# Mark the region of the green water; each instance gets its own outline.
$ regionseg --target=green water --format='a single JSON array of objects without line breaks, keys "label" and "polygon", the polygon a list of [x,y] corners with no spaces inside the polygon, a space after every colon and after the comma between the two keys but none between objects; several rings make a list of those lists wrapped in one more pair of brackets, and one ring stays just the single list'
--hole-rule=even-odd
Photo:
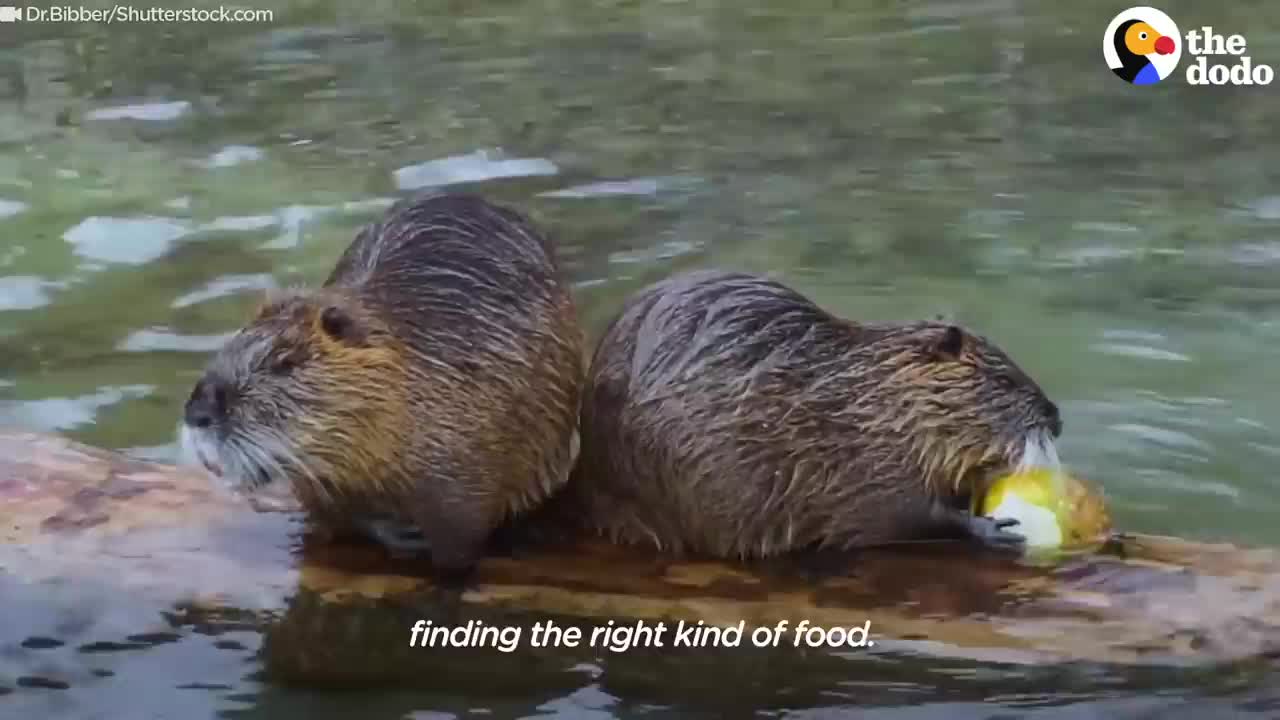
[{"label": "green water", "polygon": [[[892,320],[946,314],[994,338],[1037,378],[1064,411],[1064,460],[1105,486],[1121,528],[1246,544],[1280,545],[1280,391],[1280,96],[1275,88],[1131,87],[1111,75],[1100,58],[1101,31],[1124,3],[780,1],[750,9],[718,2],[256,1],[276,14],[271,23],[208,25],[0,25],[0,423],[48,430],[148,457],[171,458],[178,411],[209,351],[244,319],[265,287],[321,280],[357,228],[402,194],[427,186],[467,188],[524,207],[557,237],[587,322],[598,329],[630,291],[676,270],[715,265],[773,273],[849,317]],[[772,717],[827,718],[854,704],[874,705],[873,718],[1064,717],[1174,713],[1275,713],[1276,698],[1222,696],[1168,681],[1183,699],[1083,682],[1025,682],[995,667],[945,672],[907,664],[883,678],[815,690],[800,701],[783,693],[760,712]],[[496,699],[435,689],[393,696],[329,696],[265,688],[252,680],[253,666],[227,669],[214,650],[188,647],[137,661],[219,677],[220,690],[189,691],[168,711],[195,718],[221,708],[266,717],[374,717],[552,716],[580,718],[678,715],[707,710],[607,691],[607,663],[559,694]],[[1186,29],[1205,24],[1246,35],[1253,59],[1280,67],[1280,7],[1271,2],[1184,2],[1161,5]],[[106,717],[127,717],[131,693],[151,693],[141,669],[85,700]],[[21,689],[0,700],[24,712],[94,716],[84,707]],[[707,686],[733,682],[708,671]]]}]

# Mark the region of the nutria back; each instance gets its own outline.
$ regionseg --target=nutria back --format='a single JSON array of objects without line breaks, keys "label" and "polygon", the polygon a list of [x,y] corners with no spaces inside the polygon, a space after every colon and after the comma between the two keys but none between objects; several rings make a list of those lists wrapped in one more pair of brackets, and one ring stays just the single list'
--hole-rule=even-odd
[{"label": "nutria back", "polygon": [[699,271],[661,281],[632,296],[607,329],[592,359],[583,398],[581,456],[572,491],[585,521],[615,540],[719,556],[756,557],[810,547],[850,548],[937,535],[936,506],[967,507],[970,493],[991,475],[1020,463],[1028,445],[1048,453],[1061,426],[1057,410],[1035,383],[989,340],[956,326],[934,322],[865,324],[840,319],[779,282],[743,273]]},{"label": "nutria back", "polygon": [[277,294],[217,353],[187,406],[183,443],[208,466],[245,488],[286,478],[316,520],[339,529],[375,515],[408,519],[422,531],[438,566],[465,566],[473,562],[488,534],[505,519],[536,505],[565,482],[577,451],[577,411],[583,372],[583,337],[569,290],[561,280],[552,242],[519,213],[473,196],[446,193],[403,201],[357,235],[321,288]]}]

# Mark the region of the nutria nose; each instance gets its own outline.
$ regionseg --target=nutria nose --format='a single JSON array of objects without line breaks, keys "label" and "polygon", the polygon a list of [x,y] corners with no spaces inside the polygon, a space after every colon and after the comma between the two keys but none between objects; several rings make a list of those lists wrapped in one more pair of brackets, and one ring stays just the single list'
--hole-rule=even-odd
[{"label": "nutria nose", "polygon": [[227,408],[227,394],[224,384],[210,375],[206,375],[195,386],[184,408],[184,420],[187,425],[198,428],[207,428],[225,419]]}]

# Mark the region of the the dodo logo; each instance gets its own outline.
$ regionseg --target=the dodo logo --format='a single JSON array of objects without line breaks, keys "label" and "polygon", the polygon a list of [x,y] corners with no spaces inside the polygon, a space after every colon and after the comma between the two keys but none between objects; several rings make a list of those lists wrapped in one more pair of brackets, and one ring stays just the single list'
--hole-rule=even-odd
[{"label": "the dodo logo", "polygon": [[1276,75],[1271,66],[1255,61],[1248,53],[1248,41],[1240,34],[1225,35],[1208,25],[1190,31],[1182,38],[1177,26],[1169,16],[1157,9],[1143,6],[1130,8],[1115,16],[1107,28],[1103,40],[1103,52],[1108,65],[1117,76],[1134,85],[1156,84],[1172,75],[1179,63],[1184,46],[1192,59],[1186,66],[1185,81],[1192,86],[1217,85],[1247,86],[1254,85],[1269,85]]},{"label": "the dodo logo", "polygon": [[1162,11],[1149,7],[1132,7],[1118,14],[1107,27],[1103,41],[1103,52],[1108,65],[1117,76],[1134,85],[1149,85],[1158,83],[1171,75],[1177,67],[1182,51],[1179,29],[1172,19]]}]

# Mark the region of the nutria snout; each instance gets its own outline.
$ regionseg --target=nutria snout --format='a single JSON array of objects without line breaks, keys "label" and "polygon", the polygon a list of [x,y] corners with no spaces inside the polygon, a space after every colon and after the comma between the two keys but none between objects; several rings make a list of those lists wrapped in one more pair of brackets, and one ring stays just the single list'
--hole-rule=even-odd
[{"label": "nutria snout", "polygon": [[1023,370],[991,341],[956,325],[937,322],[859,323],[838,318],[783,284],[744,273],[700,271],[660,281],[630,298],[606,330],[592,360],[583,397],[581,458],[571,486],[584,520],[615,540],[719,556],[760,557],[808,547],[853,548],[968,531],[998,545],[1021,539],[1002,524],[968,515],[969,500],[994,475],[1024,463],[1057,463],[1053,440],[1063,429],[1058,408]]},{"label": "nutria snout", "polygon": [[583,337],[570,293],[560,278],[552,242],[519,213],[472,196],[445,194],[403,201],[358,234],[322,287],[273,293],[254,318],[216,353],[185,405],[180,431],[185,453],[236,487],[247,490],[285,479],[316,521],[333,529],[358,531],[373,516],[405,520],[421,529],[436,567],[463,570],[474,563],[491,531],[508,518],[532,508],[564,484],[577,453],[577,416],[584,364]]}]

